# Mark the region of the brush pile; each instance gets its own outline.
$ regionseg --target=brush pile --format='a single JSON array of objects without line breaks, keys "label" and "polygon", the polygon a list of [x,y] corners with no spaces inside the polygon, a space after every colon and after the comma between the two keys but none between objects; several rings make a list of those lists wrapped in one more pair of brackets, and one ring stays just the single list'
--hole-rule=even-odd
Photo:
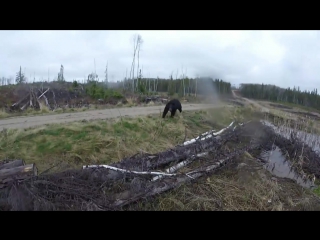
[{"label": "brush pile", "polygon": [[50,88],[49,87],[45,89],[41,88],[30,88],[25,95],[16,102],[10,106],[6,109],[10,112],[15,111],[23,111],[28,108],[32,108],[38,110],[40,110],[45,107],[51,111],[60,107],[79,107],[86,106],[89,104],[83,100],[81,96],[84,92],[83,88],[76,89],[71,92],[66,89],[60,88],[62,89]]}]

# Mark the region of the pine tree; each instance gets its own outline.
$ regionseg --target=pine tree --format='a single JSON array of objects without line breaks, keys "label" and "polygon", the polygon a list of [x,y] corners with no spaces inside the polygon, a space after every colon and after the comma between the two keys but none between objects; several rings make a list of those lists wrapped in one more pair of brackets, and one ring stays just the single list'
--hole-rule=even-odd
[{"label": "pine tree", "polygon": [[26,78],[22,72],[21,67],[20,65],[20,69],[18,73],[17,71],[16,78],[16,83],[19,84],[26,82]]}]

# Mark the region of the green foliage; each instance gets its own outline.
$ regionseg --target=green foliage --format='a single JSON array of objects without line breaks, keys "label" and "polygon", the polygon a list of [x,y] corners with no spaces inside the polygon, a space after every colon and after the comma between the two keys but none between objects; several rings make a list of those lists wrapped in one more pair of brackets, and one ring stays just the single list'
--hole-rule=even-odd
[{"label": "green foliage", "polygon": [[74,88],[78,87],[78,83],[75,79],[72,84],[73,89]]},{"label": "green foliage", "polygon": [[72,93],[74,92],[74,88],[73,87],[69,87],[68,90],[71,94]]},{"label": "green foliage", "polygon": [[317,187],[317,188],[312,191],[317,195],[320,196],[320,187]]},{"label": "green foliage", "polygon": [[146,94],[147,92],[145,85],[140,81],[139,80],[138,87],[138,92],[142,94]]},{"label": "green foliage", "polygon": [[20,65],[20,69],[18,73],[17,71],[15,82],[16,81],[17,84],[20,84],[26,82],[26,78],[22,72],[21,67]]},{"label": "green foliage", "polygon": [[[174,80],[171,75],[169,79],[151,78],[152,79],[147,78],[143,78],[139,79],[139,83],[148,88],[151,88],[147,90],[154,92],[155,88],[157,92],[168,92],[169,95],[180,94],[181,96],[186,95],[195,94],[231,94],[231,84],[222,80],[217,79],[215,80],[211,78],[201,78],[195,79],[186,77],[183,79],[178,79]],[[150,86],[149,84],[150,81]],[[185,91],[184,89],[185,86]]]},{"label": "green foliage", "polygon": [[97,82],[93,81],[86,87],[86,93],[91,97],[95,99],[102,99],[106,100],[109,98],[114,98],[119,99],[123,98],[123,95],[119,92],[113,89],[108,89],[103,86],[99,86]]}]

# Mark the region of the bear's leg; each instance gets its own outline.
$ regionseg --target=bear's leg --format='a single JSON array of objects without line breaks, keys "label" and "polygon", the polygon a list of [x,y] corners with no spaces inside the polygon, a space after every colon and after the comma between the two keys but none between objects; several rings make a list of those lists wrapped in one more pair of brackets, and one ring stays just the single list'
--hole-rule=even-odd
[{"label": "bear's leg", "polygon": [[164,111],[163,112],[162,118],[166,118],[165,117],[169,110],[169,108],[165,107]]},{"label": "bear's leg", "polygon": [[175,114],[176,110],[177,109],[172,109],[171,114],[171,118],[173,118]]}]

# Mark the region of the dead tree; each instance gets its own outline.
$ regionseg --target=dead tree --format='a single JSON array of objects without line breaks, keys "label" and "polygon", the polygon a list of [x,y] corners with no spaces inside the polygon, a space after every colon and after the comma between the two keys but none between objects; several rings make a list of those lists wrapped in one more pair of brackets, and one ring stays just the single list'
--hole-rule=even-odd
[{"label": "dead tree", "polygon": [[[134,76],[135,64],[136,54],[139,47],[140,49],[140,44],[142,43],[142,39],[140,35],[135,35],[133,40],[134,42],[134,49],[133,58],[130,74],[130,80],[134,81],[133,82],[132,89],[133,93],[134,91],[137,87],[135,83]],[[138,55],[140,50],[139,48]],[[139,62],[139,57],[138,60]],[[137,71],[138,73],[138,70]]]},{"label": "dead tree", "polygon": [[140,49],[141,45],[143,42],[142,38],[139,34],[138,37],[137,41],[138,49],[137,47],[138,53],[138,59],[137,74],[137,81],[136,88],[138,88],[139,84],[139,79],[141,75],[141,69],[140,71],[140,75],[139,72],[139,61]]}]

